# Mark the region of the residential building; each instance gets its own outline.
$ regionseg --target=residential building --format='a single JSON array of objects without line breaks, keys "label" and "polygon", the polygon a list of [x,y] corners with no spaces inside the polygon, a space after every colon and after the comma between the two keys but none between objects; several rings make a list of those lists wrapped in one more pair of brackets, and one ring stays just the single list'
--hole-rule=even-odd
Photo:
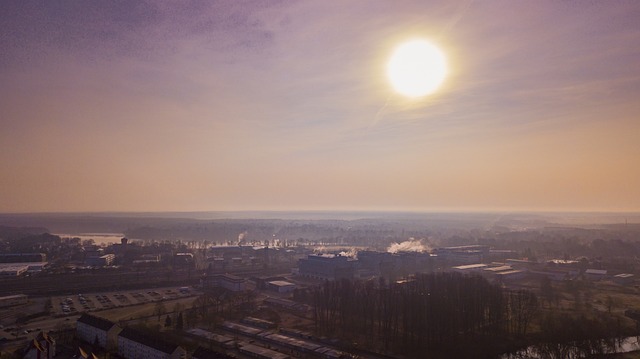
[{"label": "residential building", "polygon": [[99,347],[107,349],[113,349],[117,344],[117,335],[122,329],[117,325],[109,320],[84,313],[78,320],[77,323],[76,333],[78,338],[90,344],[97,344]]},{"label": "residential building", "polygon": [[47,333],[40,332],[28,345],[24,352],[23,357],[25,359],[52,359],[56,354],[56,343],[54,339]]}]

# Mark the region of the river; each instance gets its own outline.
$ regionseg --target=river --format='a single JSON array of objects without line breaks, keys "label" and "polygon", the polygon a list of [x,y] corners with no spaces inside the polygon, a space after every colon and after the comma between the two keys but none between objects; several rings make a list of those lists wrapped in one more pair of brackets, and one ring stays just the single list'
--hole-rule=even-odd
[{"label": "river", "polygon": [[[541,351],[539,345],[535,345],[511,354],[505,354],[501,356],[501,359],[546,359],[557,358],[552,354],[550,355]],[[634,336],[622,339],[619,343],[617,343],[614,349],[605,350],[605,353],[609,354],[618,353],[626,353],[640,351],[640,337]],[[585,357],[578,353],[566,353],[560,357],[563,359],[575,359],[581,358]]]}]

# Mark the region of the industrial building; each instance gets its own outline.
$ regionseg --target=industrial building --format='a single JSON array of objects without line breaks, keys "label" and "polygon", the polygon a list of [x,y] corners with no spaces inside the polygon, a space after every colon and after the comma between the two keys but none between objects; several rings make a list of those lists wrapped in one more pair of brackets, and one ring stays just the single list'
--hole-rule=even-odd
[{"label": "industrial building", "polygon": [[305,313],[309,310],[309,306],[305,304],[299,303],[291,300],[279,298],[267,297],[263,302],[263,304],[277,308],[282,309],[289,310],[295,312],[301,313]]},{"label": "industrial building", "polygon": [[115,255],[113,254],[108,254],[97,257],[89,257],[85,259],[85,263],[89,266],[96,267],[100,267],[109,266],[113,264],[115,259]]},{"label": "industrial building", "polygon": [[235,340],[228,336],[223,335],[210,332],[200,328],[195,328],[187,330],[187,334],[196,337],[203,338],[208,340],[217,346],[222,348],[229,349],[235,347]]},{"label": "industrial building", "polygon": [[17,295],[13,295],[0,297],[0,308],[5,307],[6,307],[28,303],[28,296],[23,294],[19,294]]},{"label": "industrial building", "polygon": [[598,281],[606,278],[607,276],[607,270],[597,269],[587,269],[584,274],[585,275],[585,279],[594,281]]},{"label": "industrial building", "polygon": [[629,285],[633,283],[635,279],[633,274],[627,273],[621,273],[623,274],[618,274],[614,276],[612,278],[615,283],[622,285]]},{"label": "industrial building", "polygon": [[475,263],[477,264],[471,264],[452,267],[452,271],[464,274],[476,273],[480,273],[489,266],[485,264]]},{"label": "industrial building", "polygon": [[[226,330],[256,339],[279,347],[283,347],[304,355],[309,355],[332,359],[343,357],[344,354],[334,348],[309,340],[311,335],[285,335],[289,333],[285,330],[280,330],[280,333],[275,333],[270,330],[266,330],[227,321],[223,323],[222,328]],[[288,358],[289,356],[282,353],[258,346],[249,346],[243,342],[239,343],[241,352],[256,358]],[[296,331],[289,331],[292,333],[299,333]]]},{"label": "industrial building", "polygon": [[286,281],[278,280],[276,281],[271,281],[267,283],[267,289],[273,291],[280,293],[289,293],[294,291],[296,287],[296,285]]},{"label": "industrial building", "polygon": [[298,261],[299,271],[299,275],[310,278],[326,280],[353,279],[355,271],[355,260],[348,257],[338,255],[326,254],[312,254],[305,258]]},{"label": "industrial building", "polygon": [[11,263],[7,264],[0,264],[0,276],[7,277],[17,277],[27,273],[28,269],[29,269],[29,265],[25,263]]},{"label": "industrial building", "polygon": [[254,358],[263,359],[289,359],[290,356],[276,351],[255,345],[247,343],[239,343],[239,351],[245,354]]},{"label": "industrial building", "polygon": [[247,289],[247,279],[232,275],[228,274],[217,274],[215,275],[207,275],[201,279],[201,286],[204,290],[218,288],[224,288],[233,292],[243,291]]},{"label": "industrial building", "polygon": [[0,263],[15,263],[36,262],[46,262],[47,260],[46,254],[42,253],[4,253],[0,255]]},{"label": "industrial building", "polygon": [[489,246],[483,245],[468,245],[464,246],[443,247],[435,249],[433,253],[438,256],[438,259],[452,264],[465,264],[480,263],[486,260],[489,256],[490,251]]},{"label": "industrial building", "polygon": [[253,317],[246,317],[242,319],[243,324],[244,323],[255,327],[266,329],[272,329],[276,327],[276,323],[262,319]]}]

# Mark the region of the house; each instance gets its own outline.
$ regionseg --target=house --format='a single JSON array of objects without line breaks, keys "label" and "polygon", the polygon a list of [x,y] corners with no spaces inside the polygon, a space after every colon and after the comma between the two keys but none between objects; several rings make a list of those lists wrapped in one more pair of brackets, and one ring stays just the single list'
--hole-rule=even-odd
[{"label": "house", "polygon": [[186,358],[186,351],[178,345],[170,343],[161,339],[127,327],[122,330],[118,335],[117,341],[118,345],[118,355],[126,359],[179,359]]},{"label": "house", "polygon": [[24,352],[23,359],[51,359],[55,356],[56,352],[56,344],[54,339],[50,335],[46,333],[40,332],[28,345]]},{"label": "house", "polygon": [[85,313],[77,320],[76,334],[79,339],[91,344],[97,344],[99,347],[107,349],[112,349],[116,347],[118,333],[122,330],[119,326],[112,322],[103,318],[90,315]]}]

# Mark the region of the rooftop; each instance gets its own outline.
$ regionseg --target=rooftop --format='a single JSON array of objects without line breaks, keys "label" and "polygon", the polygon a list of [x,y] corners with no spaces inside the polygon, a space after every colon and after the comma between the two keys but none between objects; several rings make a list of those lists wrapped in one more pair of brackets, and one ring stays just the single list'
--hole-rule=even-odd
[{"label": "rooftop", "polygon": [[83,323],[96,328],[106,331],[110,330],[110,329],[116,324],[104,318],[93,316],[85,313],[76,321],[79,323]]},{"label": "rooftop", "polygon": [[127,327],[120,332],[119,336],[144,345],[151,348],[158,350],[165,353],[170,354],[180,347],[179,346],[165,341],[160,338],[151,336],[139,331],[135,330],[131,328]]},{"label": "rooftop", "polygon": [[206,348],[200,347],[198,347],[194,352],[192,355],[192,358],[197,359],[218,359],[235,358],[226,354],[217,352]]},{"label": "rooftop", "polygon": [[465,265],[453,267],[451,268],[458,270],[465,270],[478,269],[485,268],[488,266],[485,264],[468,264],[470,265]]}]

